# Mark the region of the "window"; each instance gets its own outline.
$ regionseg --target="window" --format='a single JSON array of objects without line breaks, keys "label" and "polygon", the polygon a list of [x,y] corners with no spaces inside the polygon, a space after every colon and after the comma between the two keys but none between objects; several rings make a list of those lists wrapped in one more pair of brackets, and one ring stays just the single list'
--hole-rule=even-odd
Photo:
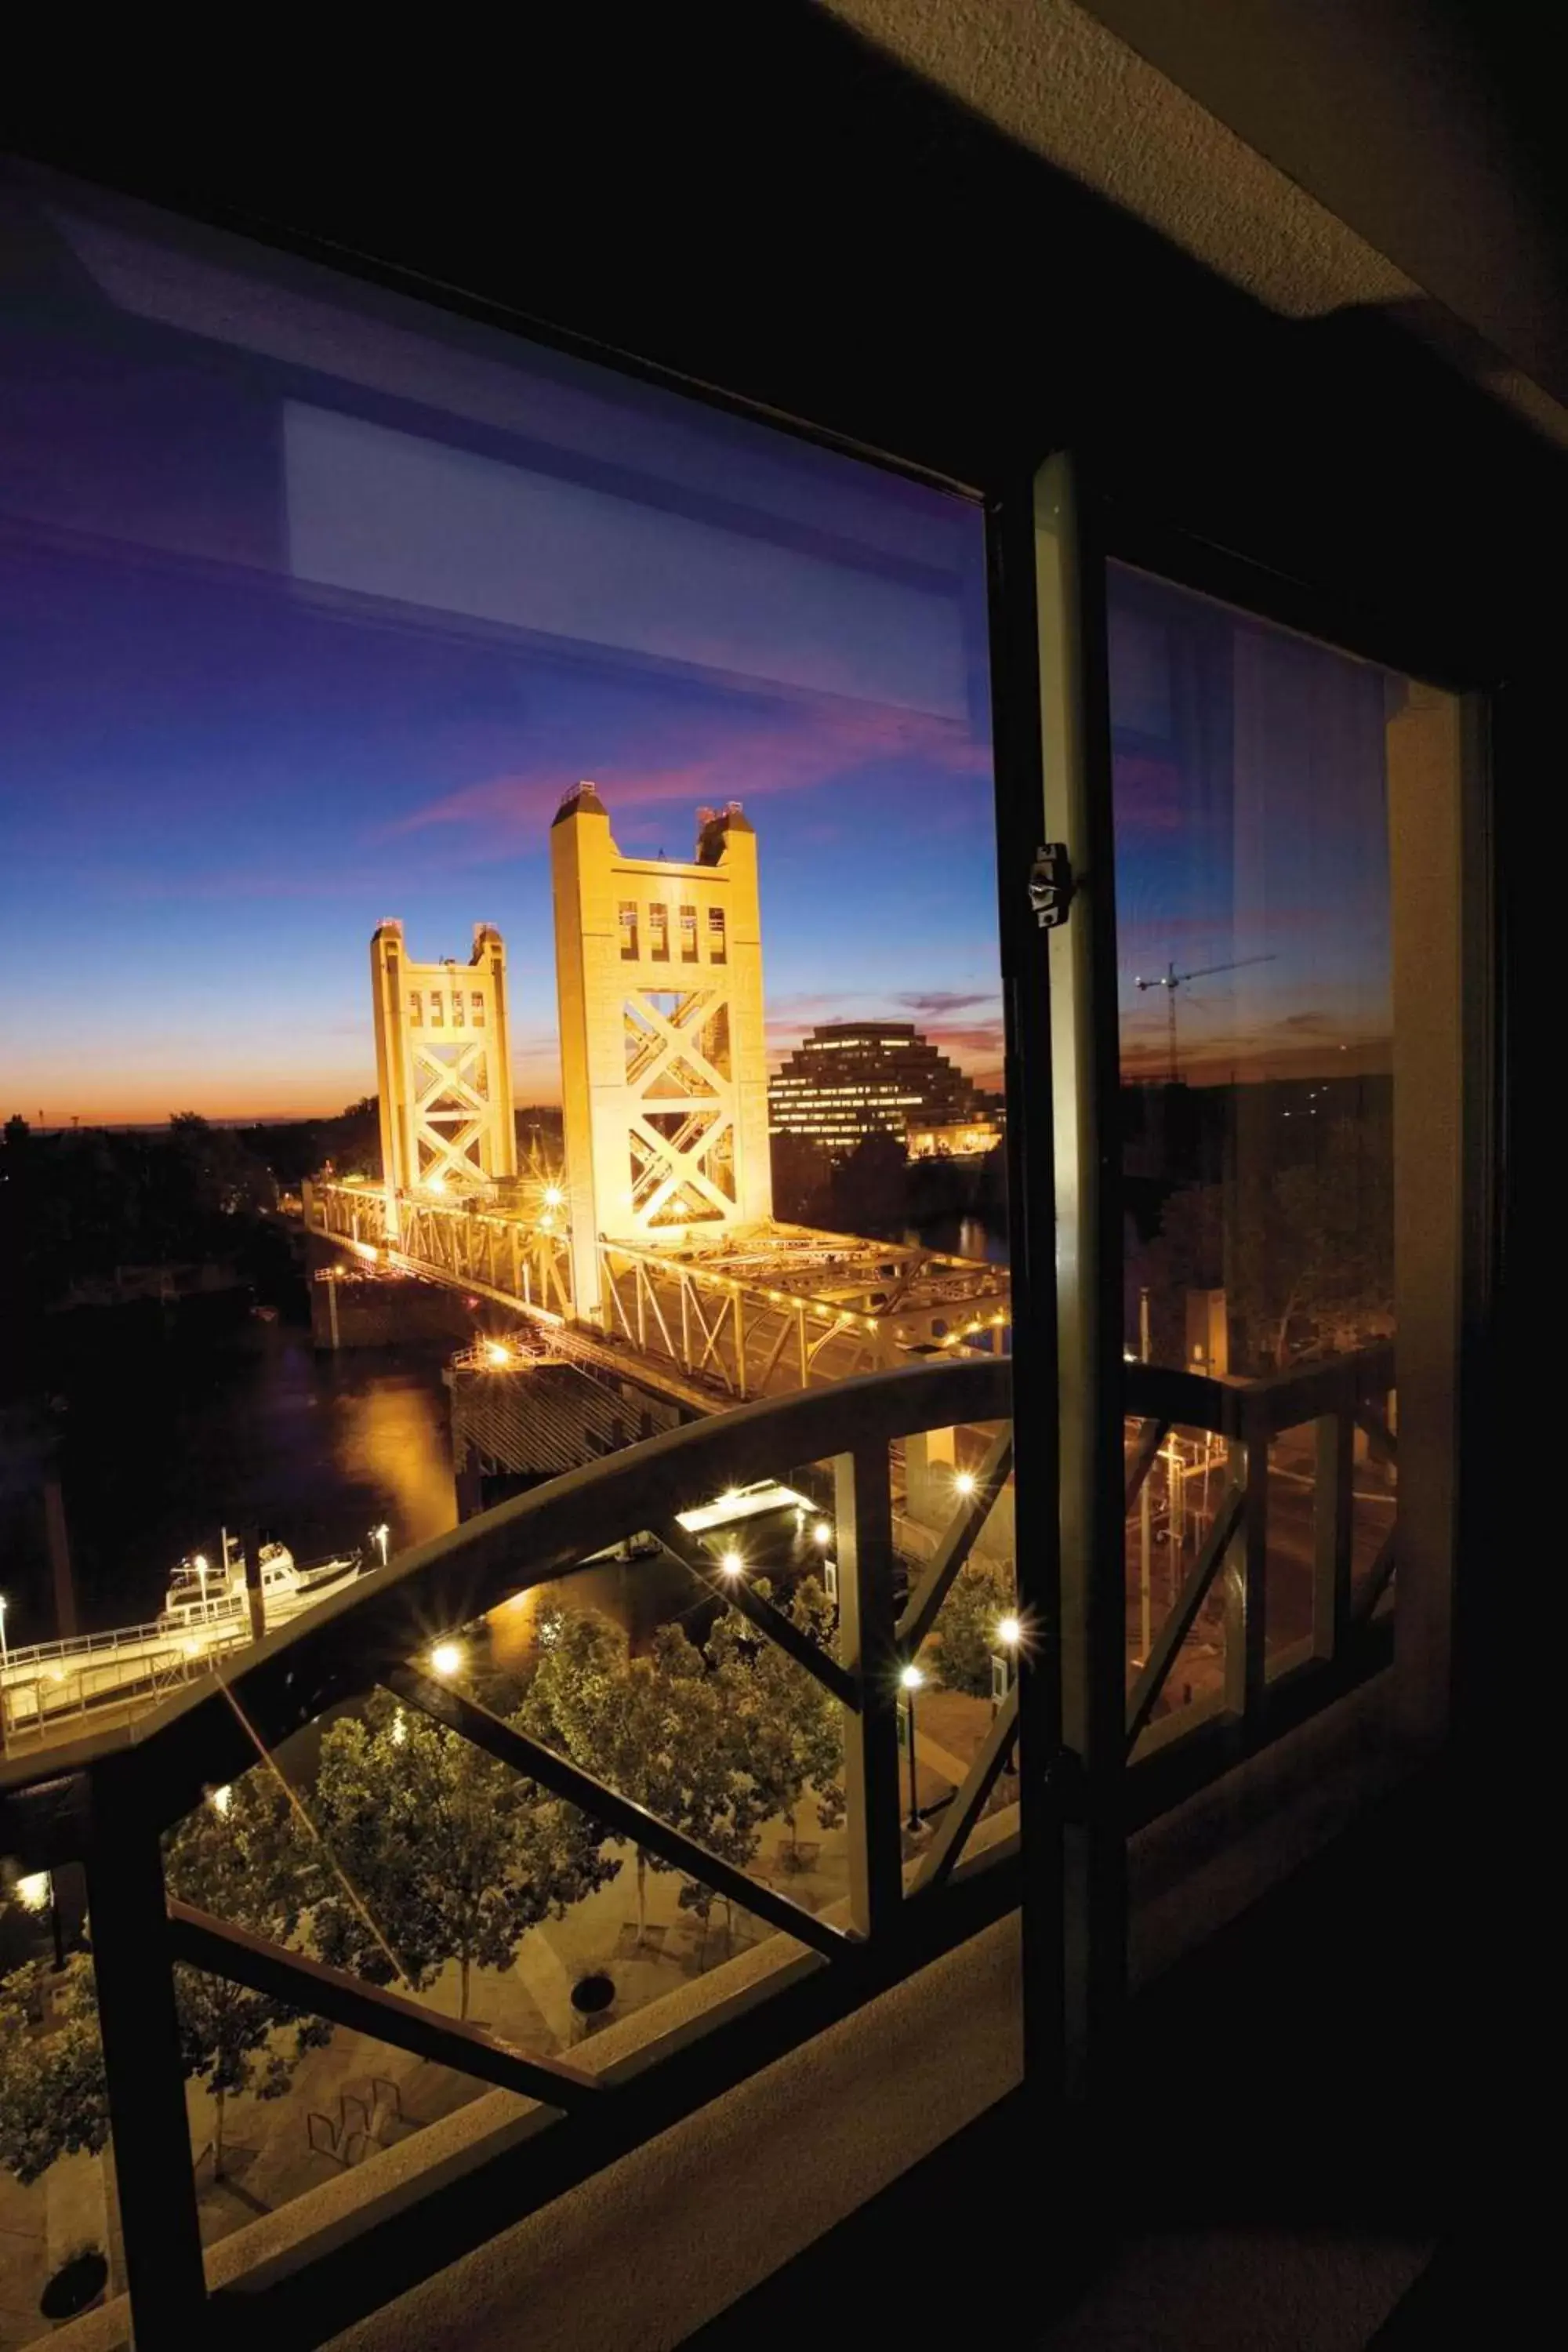
[{"label": "window", "polygon": [[464,1013],[464,992],[459,988],[452,991],[452,1026],[460,1027],[465,1026]]},{"label": "window", "polygon": [[444,992],[433,989],[429,992],[429,1017],[428,1025],[433,1028],[444,1027]]},{"label": "window", "polygon": [[696,962],[699,955],[696,907],[684,903],[679,909],[680,955],[683,962]]},{"label": "window", "polygon": [[486,1009],[484,992],[476,989],[470,994],[471,1026],[480,1029],[486,1025]]},{"label": "window", "polygon": [[650,959],[658,961],[668,961],[669,954],[668,937],[668,909],[667,905],[655,901],[648,908],[649,948]]},{"label": "window", "polygon": [[636,961],[638,956],[637,908],[636,901],[625,900],[619,906],[620,954],[623,961]]},{"label": "window", "polygon": [[409,999],[410,1016],[413,1026],[423,1026],[423,995],[421,991],[412,991]]},{"label": "window", "polygon": [[710,961],[715,963],[726,962],[726,921],[724,910],[721,907],[714,906],[709,908],[708,919]]}]

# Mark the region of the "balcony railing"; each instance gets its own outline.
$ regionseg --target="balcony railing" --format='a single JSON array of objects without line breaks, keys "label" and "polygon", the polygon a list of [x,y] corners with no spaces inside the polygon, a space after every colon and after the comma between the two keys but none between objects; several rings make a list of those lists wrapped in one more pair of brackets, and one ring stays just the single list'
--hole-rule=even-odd
[{"label": "balcony railing", "polygon": [[[1020,1892],[1016,1813],[974,1834],[1017,1741],[1017,1690],[1005,1697],[929,1840],[906,1853],[901,1805],[898,1676],[931,1629],[1011,1474],[1010,1367],[998,1358],[896,1371],[738,1408],[568,1474],[400,1557],[165,1701],[129,1736],[109,1736],[0,1766],[0,1849],[27,1874],[83,1864],[131,2301],[139,2342],[169,2344],[226,2305],[277,2342],[312,2343],[717,2095],[1013,1907]],[[683,2028],[604,2071],[537,2054],[167,1896],[163,1834],[296,1731],[380,1686],[420,1712],[786,1937],[778,1966]],[[832,1696],[841,1710],[849,1889],[844,1904],[818,1913],[744,1872],[430,1670],[432,1643],[648,1528]],[[1377,1354],[1247,1387],[1130,1366],[1131,1503],[1171,1428],[1211,1431],[1227,1446],[1225,1493],[1148,1657],[1131,1678],[1127,1721],[1129,1819],[1145,1819],[1381,1664],[1387,1643],[1373,1619],[1393,1571],[1392,1533],[1352,1605],[1351,1478],[1357,1426],[1392,1451],[1384,1408],[1393,1363]],[[172,1971],[182,1962],[534,2102],[531,2125],[410,2183],[264,2278],[207,2292],[200,2238]],[[837,1650],[829,1654],[681,1531],[677,1514],[716,1492],[832,1463],[839,1610]],[[1266,1653],[1269,1441],[1310,1424],[1316,1459],[1310,1633],[1300,1653]],[[897,1559],[889,1451],[922,1432],[988,1431],[973,1482],[914,1570]],[[1183,1643],[1215,1591],[1224,1592],[1222,1673],[1215,1701],[1154,1724],[1154,1711]]]}]

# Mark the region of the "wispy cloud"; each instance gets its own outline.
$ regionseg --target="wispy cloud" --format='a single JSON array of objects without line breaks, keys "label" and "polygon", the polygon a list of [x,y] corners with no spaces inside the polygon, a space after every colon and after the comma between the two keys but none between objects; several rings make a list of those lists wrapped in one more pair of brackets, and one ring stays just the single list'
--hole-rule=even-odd
[{"label": "wispy cloud", "polygon": [[901,1007],[907,1008],[917,1014],[934,1020],[950,1019],[953,1014],[983,1005],[994,1005],[999,1003],[995,990],[969,992],[943,990],[899,992],[894,1001]]},{"label": "wispy cloud", "polygon": [[497,776],[462,787],[405,813],[383,828],[383,838],[447,828],[468,831],[485,854],[517,845],[541,846],[562,797],[589,766],[614,820],[626,813],[664,806],[690,810],[700,804],[810,790],[857,772],[902,761],[936,761],[951,772],[984,775],[989,767],[988,751],[955,724],[907,712],[857,706],[804,702],[773,706],[762,713],[688,712],[679,722],[666,716],[639,727],[637,750],[584,746],[581,760],[572,764],[552,748]]}]

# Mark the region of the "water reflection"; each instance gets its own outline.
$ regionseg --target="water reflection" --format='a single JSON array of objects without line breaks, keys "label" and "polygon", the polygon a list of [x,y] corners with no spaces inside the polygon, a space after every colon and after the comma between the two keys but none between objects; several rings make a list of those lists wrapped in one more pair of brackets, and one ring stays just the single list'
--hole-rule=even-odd
[{"label": "water reflection", "polygon": [[[440,1373],[449,1345],[318,1356],[302,1328],[246,1321],[237,1328],[195,1339],[177,1334],[124,1348],[100,1344],[64,1370],[62,1483],[82,1631],[144,1621],[158,1612],[174,1562],[195,1549],[216,1553],[221,1530],[255,1523],[287,1544],[302,1561],[368,1544],[370,1528],[387,1522],[395,1549],[424,1540],[456,1525],[446,1393]],[[56,1630],[40,1511],[26,1507],[7,1517],[6,1579],[15,1604],[7,1628],[13,1641],[48,1638]]]}]

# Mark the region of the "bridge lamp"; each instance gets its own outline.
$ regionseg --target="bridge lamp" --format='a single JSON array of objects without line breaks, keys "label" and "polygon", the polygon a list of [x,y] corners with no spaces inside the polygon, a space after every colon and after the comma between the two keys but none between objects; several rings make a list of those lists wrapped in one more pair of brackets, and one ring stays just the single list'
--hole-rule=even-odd
[{"label": "bridge lamp", "polygon": [[510,1366],[512,1361],[511,1351],[508,1346],[499,1341],[490,1341],[486,1348],[486,1359],[492,1367],[502,1368]]},{"label": "bridge lamp", "polygon": [[720,1557],[719,1565],[721,1574],[731,1583],[737,1580],[743,1572],[744,1563],[742,1554],[732,1548],[725,1550]]},{"label": "bridge lamp", "polygon": [[47,1870],[17,1877],[15,1887],[16,1896],[24,1908],[32,1913],[42,1913],[51,1899],[50,1874]]},{"label": "bridge lamp", "polygon": [[232,1788],[229,1784],[213,1788],[210,1793],[210,1801],[215,1811],[221,1817],[226,1817],[230,1811],[232,1801]]},{"label": "bridge lamp", "polygon": [[381,1523],[369,1529],[370,1539],[376,1546],[380,1555],[381,1564],[384,1567],[387,1561],[390,1529],[388,1523]]},{"label": "bridge lamp", "polygon": [[545,1206],[552,1210],[563,1206],[564,1193],[559,1185],[550,1184],[544,1190],[542,1197]]},{"label": "bridge lamp", "polygon": [[1017,1615],[1010,1613],[1003,1616],[997,1622],[996,1634],[998,1640],[1009,1652],[1016,1652],[1022,1642],[1022,1623]]},{"label": "bridge lamp", "polygon": [[831,1528],[826,1521],[819,1520],[813,1528],[813,1540],[819,1549],[826,1549],[831,1540]]},{"label": "bridge lamp", "polygon": [[956,1472],[954,1478],[954,1488],[959,1496],[967,1499],[974,1495],[978,1483],[974,1473],[967,1469]]},{"label": "bridge lamp", "polygon": [[437,1643],[430,1652],[430,1664],[436,1675],[445,1679],[450,1678],[460,1670],[464,1660],[462,1645],[454,1640]]}]

